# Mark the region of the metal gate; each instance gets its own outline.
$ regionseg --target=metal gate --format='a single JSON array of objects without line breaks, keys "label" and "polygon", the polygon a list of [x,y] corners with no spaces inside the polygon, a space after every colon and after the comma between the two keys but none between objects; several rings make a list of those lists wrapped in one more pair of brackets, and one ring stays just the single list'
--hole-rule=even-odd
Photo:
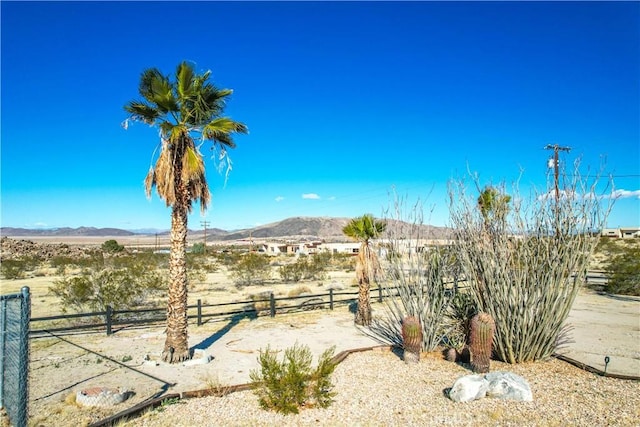
[{"label": "metal gate", "polygon": [[0,367],[1,371],[0,382],[0,407],[4,408],[12,425],[16,427],[27,427],[28,411],[29,343],[30,299],[29,287],[23,287],[20,293],[4,295],[0,296]]}]

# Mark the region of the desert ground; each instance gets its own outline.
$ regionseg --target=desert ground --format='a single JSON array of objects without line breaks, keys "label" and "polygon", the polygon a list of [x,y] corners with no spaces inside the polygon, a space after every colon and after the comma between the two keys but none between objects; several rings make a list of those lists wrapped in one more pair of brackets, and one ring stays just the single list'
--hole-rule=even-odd
[{"label": "desert ground", "polygon": [[[201,326],[190,325],[190,345],[213,357],[209,363],[189,366],[165,364],[159,361],[164,339],[163,326],[143,326],[120,328],[111,337],[99,332],[41,336],[31,341],[29,426],[68,426],[87,425],[144,401],[167,394],[206,389],[223,389],[227,386],[248,383],[250,370],[258,368],[257,355],[268,346],[280,351],[297,343],[308,345],[315,357],[333,345],[339,351],[379,346],[383,344],[367,330],[354,326],[352,314],[344,304],[332,311],[328,309],[253,318],[238,318],[210,321]],[[584,289],[576,300],[567,322],[571,327],[570,343],[561,351],[566,356],[602,370],[605,356],[609,357],[607,372],[640,377],[640,298],[600,294]],[[581,392],[577,384],[585,383],[598,388],[585,404],[607,405],[598,398],[622,402],[619,422],[603,419],[607,425],[635,425],[630,421],[640,416],[639,410],[624,405],[640,405],[640,382],[598,377],[555,359],[530,366],[513,366],[495,362],[491,369],[512,370],[535,383],[534,395],[541,397],[545,392],[545,381],[573,382],[569,398],[573,402]],[[255,294],[269,290],[282,297],[299,285],[307,286],[312,293],[325,293],[329,288],[355,290],[352,272],[332,271],[325,280],[293,284],[272,283],[238,289],[231,282],[222,268],[190,288],[189,304],[201,299],[204,304],[246,300]],[[359,384],[361,389],[381,389],[380,382],[397,384],[398,378],[408,374],[399,358],[388,352],[372,351],[349,356],[336,371],[336,393],[355,395],[348,380],[359,381],[358,375],[351,375],[360,362],[385,372],[376,376],[373,384]],[[30,286],[32,297],[32,318],[59,313],[59,302],[47,291],[55,276],[0,281],[3,294],[17,291],[24,286]],[[138,420],[130,420],[130,425],[192,425],[199,418],[184,413],[191,404],[197,413],[204,399],[189,399],[183,404],[164,407]],[[107,387],[130,391],[131,398],[113,407],[81,407],[75,401],[76,392],[93,387]],[[451,384],[460,376],[470,373],[465,366],[443,361],[441,356],[430,354],[420,363],[422,375],[437,376],[431,371],[437,368],[441,389]],[[437,416],[423,425],[446,425],[448,421],[458,420],[460,425],[475,425],[488,416],[489,423],[509,425],[510,416],[489,411],[482,403],[479,418]],[[239,416],[223,422],[232,425],[297,425],[302,419],[271,419],[250,421]],[[404,425],[414,421],[402,417],[388,420],[384,418],[368,422],[356,418],[351,425]],[[251,405],[253,411],[261,411],[252,392],[239,392],[237,398],[241,409]],[[368,407],[378,405],[381,412],[389,402],[379,402],[375,392],[366,399]],[[572,425],[594,425],[588,422],[595,415],[581,414]],[[563,425],[561,416],[551,414],[542,425]],[[374,316],[385,316],[385,304],[373,303]],[[335,418],[328,417],[321,425],[350,425]],[[206,403],[209,407],[234,406],[229,400]],[[327,411],[312,416],[323,418]],[[541,405],[533,411],[547,411]]]}]

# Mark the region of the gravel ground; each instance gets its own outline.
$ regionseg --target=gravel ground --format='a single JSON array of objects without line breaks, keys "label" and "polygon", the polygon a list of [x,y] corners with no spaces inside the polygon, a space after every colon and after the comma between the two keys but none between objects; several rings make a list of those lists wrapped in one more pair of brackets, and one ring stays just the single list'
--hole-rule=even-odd
[{"label": "gravel ground", "polygon": [[123,424],[127,426],[271,426],[298,426],[305,425],[334,426],[436,426],[444,425],[469,426],[485,425],[504,426],[640,426],[640,382],[620,380],[595,376],[556,359],[545,362],[511,365],[492,361],[491,371],[510,371],[522,376],[529,382],[534,396],[534,402],[513,402],[487,398],[467,403],[456,403],[445,397],[445,391],[458,377],[472,373],[463,366],[445,361],[437,354],[425,354],[418,365],[407,365],[395,354],[387,350],[374,350],[351,355],[337,367],[332,377],[336,394],[334,403],[327,409],[314,408],[304,409],[298,415],[282,415],[261,409],[254,393],[250,391],[238,392],[222,397],[195,398],[164,406]]}]

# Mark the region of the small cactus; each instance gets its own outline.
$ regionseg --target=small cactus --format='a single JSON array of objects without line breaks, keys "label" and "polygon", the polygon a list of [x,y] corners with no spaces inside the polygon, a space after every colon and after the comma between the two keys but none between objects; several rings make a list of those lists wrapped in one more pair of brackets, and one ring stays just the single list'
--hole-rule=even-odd
[{"label": "small cactus", "polygon": [[414,316],[408,316],[403,319],[402,325],[403,351],[405,363],[418,363],[420,359],[420,355],[422,347],[423,335],[420,320]]},{"label": "small cactus", "polygon": [[489,372],[490,366],[490,360],[492,352],[492,344],[495,327],[494,321],[489,313],[480,312],[471,319],[470,326],[469,339],[470,361],[472,369],[475,373],[485,373]]},{"label": "small cactus", "polygon": [[458,359],[458,353],[456,349],[454,348],[448,348],[445,352],[445,359],[450,362],[456,362]]}]

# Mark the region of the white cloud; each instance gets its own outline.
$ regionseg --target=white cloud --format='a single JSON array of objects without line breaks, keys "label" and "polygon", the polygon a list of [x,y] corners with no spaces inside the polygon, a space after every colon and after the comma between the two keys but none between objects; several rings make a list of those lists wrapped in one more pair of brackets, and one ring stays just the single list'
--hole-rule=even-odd
[{"label": "white cloud", "polygon": [[332,196],[327,199],[332,201],[337,199],[336,198],[335,196],[334,196]]},{"label": "white cloud", "polygon": [[46,227],[48,226],[47,223],[41,222],[37,222],[33,225],[36,227]]},{"label": "white cloud", "polygon": [[285,199],[284,198],[283,196],[277,196],[275,199],[276,202],[279,202]]},{"label": "white cloud", "polygon": [[304,193],[303,195],[302,193],[302,198],[305,199],[316,199],[314,200],[320,199],[320,196],[318,194],[312,193]]},{"label": "white cloud", "polygon": [[630,190],[619,189],[621,190],[617,190],[613,191],[610,197],[614,199],[631,198],[636,198],[640,199],[640,190],[628,191]]}]

